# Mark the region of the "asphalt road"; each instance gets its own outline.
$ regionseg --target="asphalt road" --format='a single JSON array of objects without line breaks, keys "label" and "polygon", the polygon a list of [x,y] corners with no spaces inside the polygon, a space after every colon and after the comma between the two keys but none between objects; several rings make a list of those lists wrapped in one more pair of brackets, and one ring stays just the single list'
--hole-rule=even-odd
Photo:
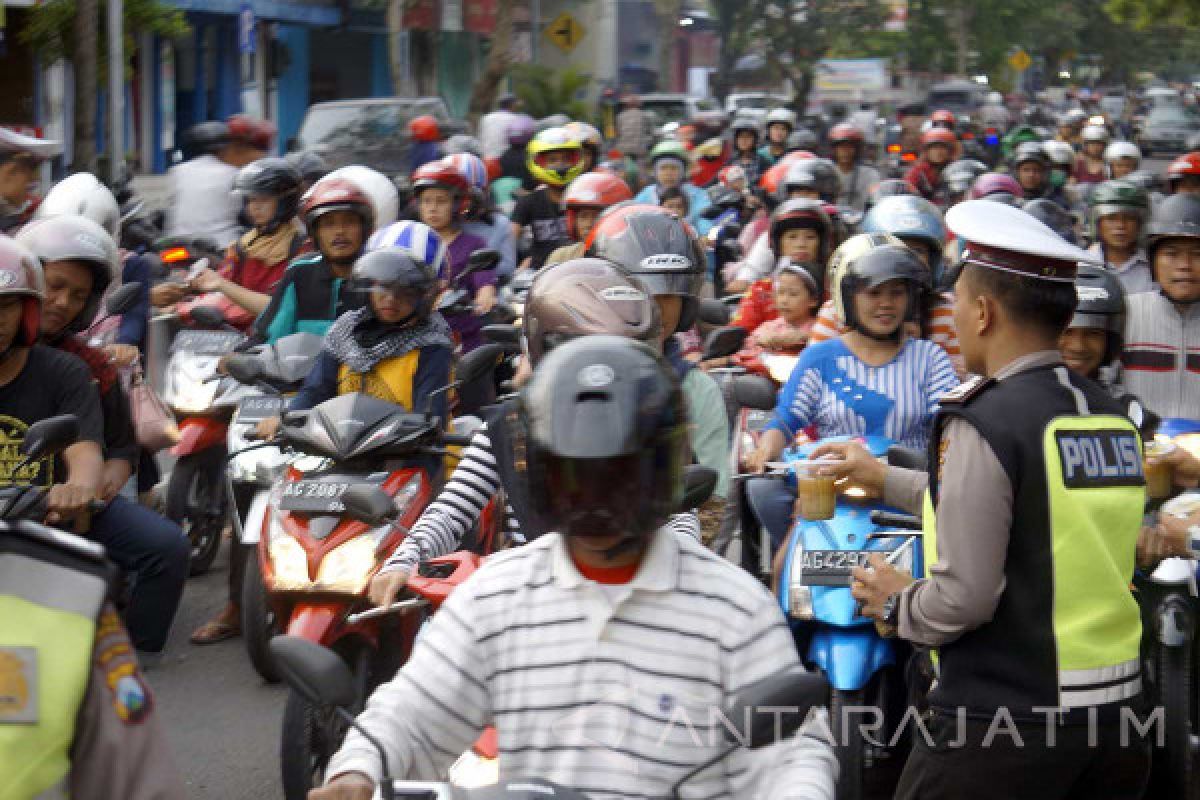
[{"label": "asphalt road", "polygon": [[188,643],[189,633],[213,615],[224,604],[227,593],[227,544],[210,573],[189,579],[163,664],[146,675],[155,694],[159,713],[188,788],[188,796],[194,800],[282,800],[278,753],[281,719],[286,694],[284,688],[265,684],[251,667],[240,638],[199,648]]}]

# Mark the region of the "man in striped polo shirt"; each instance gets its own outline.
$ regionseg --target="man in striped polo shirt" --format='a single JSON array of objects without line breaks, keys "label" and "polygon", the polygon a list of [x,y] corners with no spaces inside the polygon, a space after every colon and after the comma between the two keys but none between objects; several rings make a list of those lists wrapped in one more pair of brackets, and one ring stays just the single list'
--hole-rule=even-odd
[{"label": "man in striped polo shirt", "polygon": [[[438,780],[487,725],[497,727],[502,778],[534,776],[575,788],[592,798],[665,797],[685,775],[721,752],[724,726],[720,713],[739,689],[798,662],[791,636],[776,602],[760,584],[695,541],[661,527],[680,501],[682,467],[686,459],[686,412],[671,368],[647,346],[614,336],[591,336],[565,343],[548,354],[521,396],[532,502],[558,532],[493,557],[449,598],[426,628],[405,668],[373,695],[359,722],[382,743],[396,778]],[[694,776],[682,789],[682,797],[833,798],[836,761],[821,724],[811,724],[794,737],[755,751],[741,750]],[[329,766],[327,786],[310,794],[312,800],[367,800],[382,775],[377,751],[353,730]]]}]

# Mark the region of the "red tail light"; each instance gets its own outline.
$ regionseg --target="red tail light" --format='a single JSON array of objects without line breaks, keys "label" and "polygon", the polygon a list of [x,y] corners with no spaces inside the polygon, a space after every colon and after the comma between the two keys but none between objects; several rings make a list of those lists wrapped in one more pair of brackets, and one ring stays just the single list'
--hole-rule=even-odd
[{"label": "red tail light", "polygon": [[186,247],[175,247],[163,251],[160,255],[161,261],[168,264],[176,263],[188,260],[191,256]]},{"label": "red tail light", "polygon": [[917,160],[917,156],[916,153],[910,152],[902,153],[901,160],[907,162],[913,162]]},{"label": "red tail light", "polygon": [[897,153],[901,152],[901,146],[898,144],[887,145],[887,152],[892,153]]}]

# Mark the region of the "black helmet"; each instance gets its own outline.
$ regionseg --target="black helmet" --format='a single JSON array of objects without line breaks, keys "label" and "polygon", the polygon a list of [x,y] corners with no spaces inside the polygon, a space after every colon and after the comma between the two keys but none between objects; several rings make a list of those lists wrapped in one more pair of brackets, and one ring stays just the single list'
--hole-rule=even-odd
[{"label": "black helmet", "polygon": [[815,133],[811,130],[806,128],[800,128],[790,133],[785,140],[785,146],[786,152],[806,151],[815,153],[819,146],[819,139]]},{"label": "black helmet", "polygon": [[418,299],[412,315],[398,324],[402,325],[429,318],[438,290],[437,274],[433,267],[415,259],[407,249],[398,247],[388,247],[369,252],[357,261],[352,270],[352,281],[359,290],[367,292],[377,288],[398,292],[402,291],[409,292]]},{"label": "black helmet", "polygon": [[1110,364],[1120,357],[1123,344],[1126,310],[1124,289],[1118,277],[1108,269],[1090,264],[1082,263],[1077,266],[1076,282],[1077,306],[1068,328],[1085,328],[1100,329],[1106,331],[1106,346],[1103,364]]},{"label": "black helmet", "polygon": [[990,170],[982,161],[972,159],[960,159],[948,165],[942,172],[942,179],[953,194],[960,196],[965,196],[977,178]]},{"label": "black helmet", "polygon": [[687,417],[681,389],[671,367],[650,347],[619,336],[594,335],[568,341],[547,354],[520,396],[521,417],[527,440],[528,489],[534,513],[544,521],[546,529],[577,538],[621,537],[604,552],[610,557],[645,541],[677,510],[681,501],[683,468],[687,452]]},{"label": "black helmet", "polygon": [[821,158],[796,160],[789,167],[779,187],[779,199],[781,203],[787,200],[790,192],[798,188],[803,188],[815,191],[823,202],[835,203],[841,190],[841,177],[836,167],[831,161]]},{"label": "black helmet", "polygon": [[816,231],[820,238],[819,261],[823,264],[827,261],[833,246],[833,224],[820,201],[804,198],[797,198],[784,202],[773,211],[768,231],[770,244],[773,254],[780,255],[780,239],[785,231],[798,228],[807,228]]},{"label": "black helmet", "polygon": [[654,296],[677,296],[682,298],[683,304],[678,327],[672,333],[690,329],[694,323],[707,267],[705,251],[691,228],[664,208],[647,204],[624,203],[612,207],[599,218],[588,237],[586,254],[610,260],[642,281]]},{"label": "black helmet", "polygon": [[1171,238],[1200,238],[1200,197],[1190,194],[1174,194],[1163,200],[1156,209],[1147,228],[1147,242],[1146,246],[1149,258],[1153,262],[1155,250],[1163,240]]},{"label": "black helmet", "polygon": [[325,160],[318,154],[312,151],[301,151],[288,154],[285,158],[301,176],[304,183],[310,187],[323,178],[331,170]]},{"label": "black helmet", "polygon": [[1022,164],[1029,161],[1037,161],[1044,167],[1048,166],[1049,160],[1044,148],[1041,142],[1030,141],[1019,144],[1014,152],[1011,162],[1011,167],[1015,170]]},{"label": "black helmet", "polygon": [[285,222],[295,216],[298,209],[302,186],[302,176],[285,158],[270,157],[258,160],[242,168],[235,180],[234,188],[245,197],[253,195],[264,195],[276,198],[277,206],[274,216],[263,229],[265,233],[273,233]]},{"label": "black helmet", "polygon": [[1067,241],[1072,243],[1076,243],[1075,230],[1075,219],[1073,215],[1059,204],[1046,198],[1038,198],[1024,202],[1022,209],[1049,227]]},{"label": "black helmet", "polygon": [[184,157],[189,159],[203,155],[214,155],[230,142],[230,132],[226,123],[219,121],[209,121],[197,124],[188,129],[182,139]]},{"label": "black helmet", "polygon": [[[907,317],[912,315],[921,291],[930,281],[930,270],[911,249],[901,244],[882,243],[870,248],[856,258],[852,258],[834,274],[840,284],[835,299],[847,327],[874,338],[876,334],[870,334],[856,317],[854,297],[858,292],[876,287],[893,280],[904,280],[908,287]],[[895,339],[902,335],[903,327],[901,323],[893,333],[883,338]],[[876,236],[876,234],[860,234],[864,236]]]}]

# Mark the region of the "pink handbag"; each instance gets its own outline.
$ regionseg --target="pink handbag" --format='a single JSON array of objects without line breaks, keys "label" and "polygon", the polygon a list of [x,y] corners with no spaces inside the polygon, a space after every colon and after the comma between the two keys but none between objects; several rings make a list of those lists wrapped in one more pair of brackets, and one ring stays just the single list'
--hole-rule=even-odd
[{"label": "pink handbag", "polygon": [[180,434],[173,415],[150,385],[145,382],[143,372],[140,365],[135,363],[128,393],[131,412],[136,438],[140,446],[153,453],[175,445],[179,440]]}]

